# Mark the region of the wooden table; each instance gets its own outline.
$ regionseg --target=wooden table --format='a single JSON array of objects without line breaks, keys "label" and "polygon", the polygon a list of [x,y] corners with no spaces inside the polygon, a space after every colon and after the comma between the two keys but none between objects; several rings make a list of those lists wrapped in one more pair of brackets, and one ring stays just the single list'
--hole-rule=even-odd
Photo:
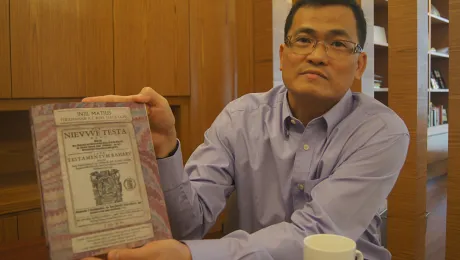
[{"label": "wooden table", "polygon": [[[49,256],[48,251],[44,237],[35,238],[6,243],[0,243],[0,259],[3,260],[49,260]],[[222,231],[219,231],[214,232],[210,232],[206,237],[206,239],[217,239],[223,237]]]}]

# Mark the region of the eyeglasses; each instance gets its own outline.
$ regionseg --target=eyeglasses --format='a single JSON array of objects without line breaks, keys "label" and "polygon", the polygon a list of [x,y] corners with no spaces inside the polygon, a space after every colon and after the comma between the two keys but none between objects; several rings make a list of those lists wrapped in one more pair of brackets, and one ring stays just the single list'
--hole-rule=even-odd
[{"label": "eyeglasses", "polygon": [[299,36],[288,36],[285,40],[286,45],[295,53],[301,55],[307,55],[312,53],[316,48],[318,43],[322,42],[326,48],[326,52],[329,57],[333,59],[340,59],[355,53],[360,53],[363,51],[362,47],[358,44],[350,41],[344,40],[340,40],[318,41],[316,39],[301,35]]}]

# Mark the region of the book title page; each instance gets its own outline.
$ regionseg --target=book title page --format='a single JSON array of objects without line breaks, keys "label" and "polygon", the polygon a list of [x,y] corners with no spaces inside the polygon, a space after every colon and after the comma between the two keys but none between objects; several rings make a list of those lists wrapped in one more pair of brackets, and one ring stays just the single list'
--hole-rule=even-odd
[{"label": "book title page", "polygon": [[[145,188],[136,140],[129,108],[119,107],[111,108],[82,108],[55,110],[55,122],[57,126],[58,143],[60,152],[62,172],[70,232],[74,234],[87,232],[104,231],[101,235],[107,232],[106,230],[130,225],[139,224],[138,236],[129,231],[133,228],[119,229],[118,238],[130,237],[132,241],[149,238],[153,236],[152,226],[143,224],[150,219],[150,211]],[[84,250],[103,246],[87,242],[90,238],[94,241],[98,241],[98,236],[93,234],[86,239],[81,237],[77,240],[82,242],[73,247],[78,248],[84,246]],[[108,243],[100,238],[98,243]]]}]

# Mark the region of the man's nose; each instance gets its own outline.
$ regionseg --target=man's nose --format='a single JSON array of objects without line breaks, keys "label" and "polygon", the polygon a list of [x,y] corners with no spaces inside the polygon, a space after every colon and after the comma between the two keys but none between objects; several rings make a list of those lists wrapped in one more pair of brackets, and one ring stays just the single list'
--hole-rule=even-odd
[{"label": "man's nose", "polygon": [[322,42],[318,42],[312,52],[307,56],[307,60],[310,62],[315,63],[326,63],[328,57],[327,50],[327,46]]}]

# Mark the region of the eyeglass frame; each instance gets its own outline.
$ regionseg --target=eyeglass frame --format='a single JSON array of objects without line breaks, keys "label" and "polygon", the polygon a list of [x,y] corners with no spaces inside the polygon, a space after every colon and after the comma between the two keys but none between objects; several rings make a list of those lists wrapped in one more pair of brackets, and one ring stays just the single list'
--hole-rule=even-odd
[{"label": "eyeglass frame", "polygon": [[[299,55],[308,55],[314,52],[314,49],[315,51],[318,44],[318,43],[322,42],[326,49],[326,53],[327,53],[329,57],[328,49],[329,47],[326,40],[320,41],[314,38],[310,37],[308,37],[308,38],[313,40],[314,42],[312,51],[308,53],[304,54],[300,54],[296,52],[293,52]],[[347,42],[355,45],[350,54],[350,55],[358,53],[362,53],[364,51],[360,44],[351,41],[345,40],[335,40],[338,41]],[[292,36],[293,35],[285,37],[284,43],[292,50],[292,46],[293,44],[291,40]]]}]

